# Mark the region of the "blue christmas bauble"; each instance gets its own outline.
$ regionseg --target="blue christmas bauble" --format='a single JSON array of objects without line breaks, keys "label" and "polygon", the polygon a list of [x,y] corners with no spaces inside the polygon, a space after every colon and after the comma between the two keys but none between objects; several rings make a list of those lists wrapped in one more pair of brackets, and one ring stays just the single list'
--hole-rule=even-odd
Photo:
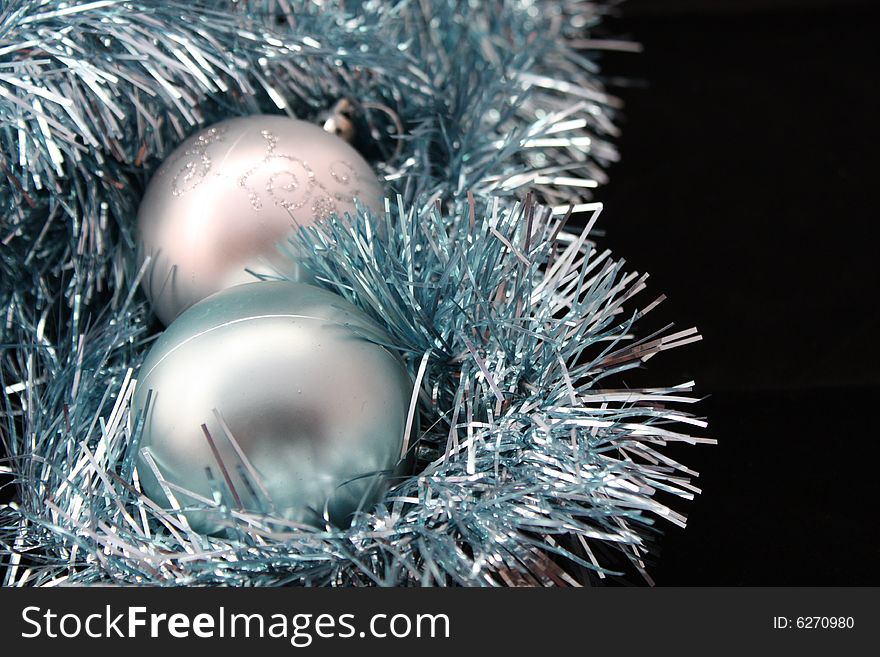
[{"label": "blue christmas bauble", "polygon": [[390,339],[373,321],[341,297],[312,286],[289,282],[259,282],[236,286],[210,296],[185,311],[161,334],[141,367],[131,409],[132,423],[144,415],[138,471],[146,495],[167,506],[169,490],[183,507],[220,501],[217,510],[187,510],[186,516],[196,531],[215,532],[223,525],[221,508],[272,513],[295,522],[322,523],[324,516],[341,525],[359,508],[368,508],[385,487],[400,458],[404,443],[412,384],[398,355],[389,349]]}]

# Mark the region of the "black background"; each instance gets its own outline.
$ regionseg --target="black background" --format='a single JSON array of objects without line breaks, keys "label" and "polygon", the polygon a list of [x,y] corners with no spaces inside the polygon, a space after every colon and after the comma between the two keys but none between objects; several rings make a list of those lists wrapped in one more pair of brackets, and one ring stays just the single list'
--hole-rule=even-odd
[{"label": "black background", "polygon": [[697,325],[705,341],[652,359],[644,380],[674,384],[696,378],[716,447],[689,448],[675,454],[700,472],[703,495],[688,506],[689,526],[685,531],[666,525],[660,555],[651,571],[659,585],[880,585],[877,488],[878,434],[875,422],[880,381],[874,338],[878,335],[876,176],[880,112],[878,12],[869,2],[758,0],[631,0],[609,24],[610,33],[628,35],[644,44],[643,54],[609,54],[602,59],[604,72],[629,79],[613,89],[625,102],[620,162],[611,168],[612,183],[596,193],[606,206],[599,226],[607,232],[606,242],[635,269],[651,272],[650,287],[670,297],[653,321],[674,320],[679,328]]}]

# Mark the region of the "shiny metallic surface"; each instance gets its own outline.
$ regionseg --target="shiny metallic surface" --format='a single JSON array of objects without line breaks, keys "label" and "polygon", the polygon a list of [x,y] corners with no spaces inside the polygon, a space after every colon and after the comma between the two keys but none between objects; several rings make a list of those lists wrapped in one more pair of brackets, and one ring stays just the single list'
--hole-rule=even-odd
[{"label": "shiny metallic surface", "polygon": [[296,261],[277,248],[301,225],[309,225],[332,214],[356,213],[355,199],[373,208],[381,207],[382,186],[366,161],[345,141],[314,124],[282,116],[260,115],[225,120],[203,129],[182,143],[164,162],[149,184],[138,212],[138,238],[140,262],[150,257],[142,283],[155,312],[166,326],[184,310],[206,296],[229,286],[256,281],[256,275],[299,277]]},{"label": "shiny metallic surface", "polygon": [[[369,504],[386,489],[386,475],[396,466],[401,453],[412,385],[399,358],[377,342],[388,343],[388,337],[355,307],[332,293],[299,283],[266,281],[233,287],[209,297],[183,313],[155,343],[141,369],[132,403],[132,420],[145,412],[138,469],[145,493],[160,504],[169,506],[168,493],[152,471],[151,458],[182,508],[193,505],[200,497],[220,501],[232,510],[275,511],[284,519],[313,524],[322,523],[326,505],[330,520],[344,526],[352,511]],[[216,532],[222,525],[221,512],[210,510],[185,513],[194,530]]]}]

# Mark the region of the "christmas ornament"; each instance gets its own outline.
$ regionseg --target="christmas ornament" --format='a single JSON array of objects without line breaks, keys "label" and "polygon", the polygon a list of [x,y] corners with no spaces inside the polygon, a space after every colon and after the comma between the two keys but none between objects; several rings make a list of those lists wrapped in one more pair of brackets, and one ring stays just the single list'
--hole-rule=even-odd
[{"label": "christmas ornament", "polygon": [[382,186],[366,161],[347,142],[314,124],[282,116],[259,115],[224,120],[200,131],[186,140],[168,157],[149,183],[138,212],[138,236],[141,259],[150,258],[143,277],[143,287],[157,315],[166,325],[189,306],[212,293],[230,286],[257,280],[258,275],[299,277],[296,261],[277,247],[299,226],[309,225],[332,214],[356,213],[355,199],[375,209],[381,207]]},{"label": "christmas ornament", "polygon": [[[234,511],[274,511],[281,517],[298,522],[321,523],[324,515],[343,526],[355,510],[369,507],[384,489],[388,477],[402,455],[412,385],[399,358],[388,349],[389,337],[371,320],[341,297],[315,287],[291,282],[269,281],[235,286],[204,299],[180,315],[157,340],[140,370],[130,418],[143,416],[139,472],[147,495],[168,506],[168,481],[179,504],[187,507],[202,498],[219,499]],[[223,524],[220,512],[187,512],[191,525],[201,531],[215,531]]]}]

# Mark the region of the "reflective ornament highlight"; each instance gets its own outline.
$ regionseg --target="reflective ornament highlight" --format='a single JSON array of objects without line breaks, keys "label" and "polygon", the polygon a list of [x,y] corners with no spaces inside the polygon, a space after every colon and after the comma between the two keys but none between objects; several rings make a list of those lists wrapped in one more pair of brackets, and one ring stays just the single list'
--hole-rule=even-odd
[{"label": "reflective ornament highlight", "polygon": [[[174,321],[156,342],[140,370],[129,421],[144,415],[138,470],[145,494],[166,507],[170,506],[169,490],[183,508],[198,502],[224,505],[230,509],[274,513],[296,523],[323,524],[325,515],[342,527],[359,507],[367,509],[387,487],[389,475],[402,457],[412,384],[399,357],[384,346],[390,340],[374,322],[341,297],[315,287],[293,282],[267,281],[231,287],[196,304]],[[184,511],[194,529],[209,534],[223,527],[222,511],[218,509]]]},{"label": "reflective ornament highlight", "polygon": [[224,120],[204,129],[187,139],[167,158],[148,185],[138,212],[139,261],[151,257],[142,285],[158,317],[166,325],[189,306],[212,293],[232,286],[257,280],[255,274],[299,278],[297,262],[277,248],[299,225],[309,225],[332,214],[356,213],[355,199],[375,209],[381,207],[382,185],[365,160],[348,143],[316,125],[283,116],[261,115]]}]

